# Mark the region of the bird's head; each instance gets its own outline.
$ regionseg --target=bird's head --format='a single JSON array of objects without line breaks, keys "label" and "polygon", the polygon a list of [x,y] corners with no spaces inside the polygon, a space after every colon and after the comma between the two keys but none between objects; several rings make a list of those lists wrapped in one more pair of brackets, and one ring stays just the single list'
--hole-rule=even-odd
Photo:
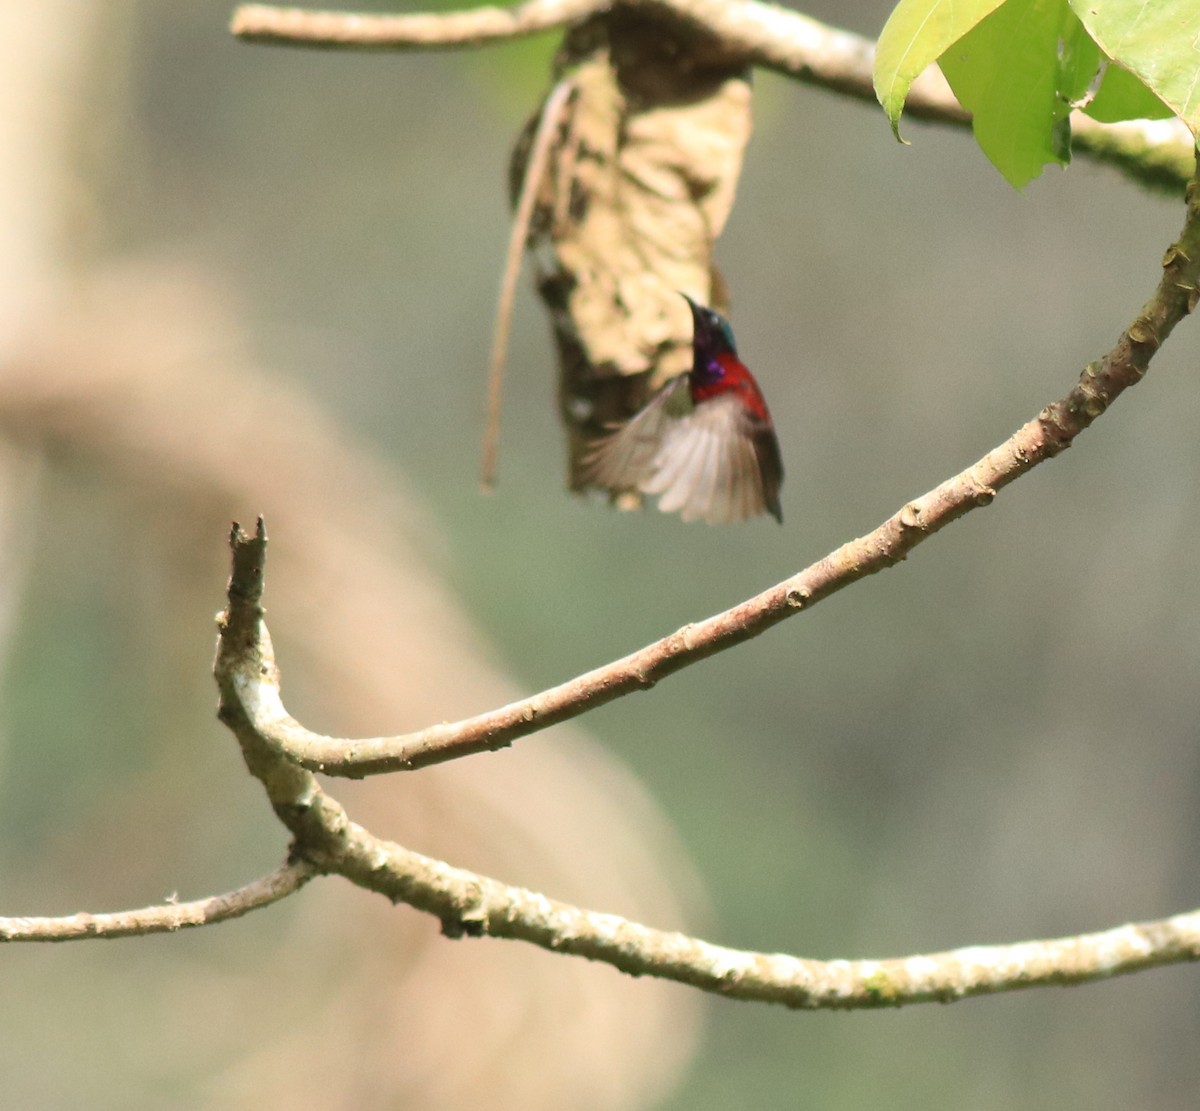
[{"label": "bird's head", "polygon": [[694,324],[693,351],[693,364],[691,370],[691,380],[694,396],[697,389],[721,388],[725,382],[730,365],[740,366],[732,330],[727,320],[714,310],[697,303],[685,294],[681,294],[689,304]]},{"label": "bird's head", "polygon": [[690,308],[694,324],[693,347],[698,365],[717,355],[724,354],[736,355],[736,345],[730,324],[721,314],[710,308],[696,303],[687,294],[681,293]]}]

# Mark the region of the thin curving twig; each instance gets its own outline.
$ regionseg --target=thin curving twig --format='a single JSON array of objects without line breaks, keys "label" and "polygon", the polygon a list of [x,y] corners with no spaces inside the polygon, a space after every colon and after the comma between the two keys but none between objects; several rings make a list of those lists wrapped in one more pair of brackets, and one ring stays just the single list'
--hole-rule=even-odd
[{"label": "thin curving twig", "polygon": [[[627,656],[530,697],[456,723],[439,724],[412,734],[355,740],[325,736],[305,729],[288,714],[281,702],[278,673],[271,658],[266,667],[248,666],[233,676],[235,694],[263,742],[308,769],[331,775],[355,777],[418,768],[475,753],[503,748],[519,738],[567,720],[629,693],[646,689],[680,669],[758,635],[856,581],[902,561],[923,540],[974,509],[990,503],[998,491],[1034,467],[1067,448],[1124,390],[1142,378],[1156,349],[1197,303],[1200,285],[1200,188],[1194,178],[1187,192],[1187,216],[1181,235],[1163,258],[1163,275],[1153,296],[1103,359],[1088,366],[1066,397],[1054,403],[970,467],[911,502],[865,536],[849,542],[796,575],[722,613],[688,626]],[[269,658],[269,640],[264,626],[252,635],[263,640]],[[261,565],[257,590],[261,593]]]},{"label": "thin curving twig", "polygon": [[0,942],[57,942],[95,938],[118,938],[176,931],[214,924],[238,917],[281,900],[302,887],[319,872],[310,862],[299,860],[286,863],[270,873],[248,884],[226,893],[184,903],[174,902],[132,910],[97,914],[85,912],[60,917],[0,917]]}]

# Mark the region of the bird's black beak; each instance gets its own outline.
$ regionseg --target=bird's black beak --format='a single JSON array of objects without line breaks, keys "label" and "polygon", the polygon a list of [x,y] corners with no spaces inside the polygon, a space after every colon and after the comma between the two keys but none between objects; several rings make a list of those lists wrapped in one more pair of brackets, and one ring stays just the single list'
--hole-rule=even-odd
[{"label": "bird's black beak", "polygon": [[692,299],[689,295],[681,291],[677,291],[680,295],[687,303],[690,310],[693,323],[693,336],[704,334],[707,330],[707,325],[705,311],[703,307]]}]

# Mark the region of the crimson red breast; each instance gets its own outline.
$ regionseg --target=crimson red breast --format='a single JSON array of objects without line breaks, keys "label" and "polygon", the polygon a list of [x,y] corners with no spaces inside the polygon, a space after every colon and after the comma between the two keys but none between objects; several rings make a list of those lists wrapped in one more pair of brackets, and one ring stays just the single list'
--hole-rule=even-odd
[{"label": "crimson red breast", "polygon": [[724,316],[682,294],[690,307],[694,326],[692,370],[671,379],[635,416],[593,445],[588,461],[588,478],[593,484],[615,491],[635,490],[658,497],[659,510],[679,513],[684,521],[703,520],[711,524],[734,522],[768,512],[782,523],[779,492],[783,476],[781,454],[769,411],[755,378],[738,357],[732,330]]}]

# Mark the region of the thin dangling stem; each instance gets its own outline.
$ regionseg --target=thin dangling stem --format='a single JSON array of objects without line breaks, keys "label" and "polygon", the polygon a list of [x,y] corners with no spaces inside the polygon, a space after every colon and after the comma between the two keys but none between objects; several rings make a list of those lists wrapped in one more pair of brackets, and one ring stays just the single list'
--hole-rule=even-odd
[{"label": "thin dangling stem", "polygon": [[484,491],[495,489],[503,383],[507,359],[512,312],[517,280],[539,189],[544,179],[554,134],[562,119],[568,99],[575,90],[575,80],[566,77],[555,86],[545,101],[528,157],[510,237],[497,307],[489,365],[487,413],[483,439],[481,482]]}]

